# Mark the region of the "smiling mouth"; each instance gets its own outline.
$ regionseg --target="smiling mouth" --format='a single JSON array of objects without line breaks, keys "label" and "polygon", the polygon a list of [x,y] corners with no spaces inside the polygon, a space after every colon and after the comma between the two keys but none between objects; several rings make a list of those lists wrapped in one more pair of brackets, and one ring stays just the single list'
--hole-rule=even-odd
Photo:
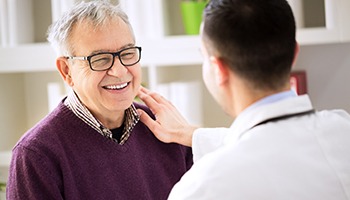
[{"label": "smiling mouth", "polygon": [[103,86],[104,89],[113,90],[120,90],[126,88],[129,84],[129,82],[126,82],[128,83],[124,83],[119,85],[113,85]]}]

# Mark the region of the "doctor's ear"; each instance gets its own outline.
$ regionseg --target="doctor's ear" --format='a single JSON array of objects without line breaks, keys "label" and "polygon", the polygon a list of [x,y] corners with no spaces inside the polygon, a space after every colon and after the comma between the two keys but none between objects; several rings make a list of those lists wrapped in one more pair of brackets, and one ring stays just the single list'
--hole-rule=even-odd
[{"label": "doctor's ear", "polygon": [[210,60],[212,67],[214,67],[215,79],[219,85],[223,84],[227,82],[229,77],[229,69],[225,62],[220,58],[213,56],[212,57],[211,55]]},{"label": "doctor's ear", "polygon": [[63,57],[60,57],[56,59],[56,66],[60,74],[63,79],[68,85],[72,87],[74,84],[72,78],[70,74],[71,74],[70,67],[67,58]]}]

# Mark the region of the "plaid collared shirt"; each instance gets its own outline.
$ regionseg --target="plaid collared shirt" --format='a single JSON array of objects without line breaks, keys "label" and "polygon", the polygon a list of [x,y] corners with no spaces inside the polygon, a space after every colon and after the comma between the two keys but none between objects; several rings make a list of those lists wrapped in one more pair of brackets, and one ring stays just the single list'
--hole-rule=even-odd
[{"label": "plaid collared shirt", "polygon": [[[68,95],[64,103],[76,116],[82,120],[87,124],[98,132],[103,136],[108,138],[118,143],[118,141],[111,136],[113,136],[111,130],[107,128],[98,120],[94,117],[91,113],[82,103],[77,96],[74,91],[73,91],[68,94]],[[125,110],[125,115],[124,128],[123,133],[121,138],[119,144],[122,145],[126,142],[129,137],[132,130],[140,119],[136,110],[135,106],[132,104],[129,108]]]}]

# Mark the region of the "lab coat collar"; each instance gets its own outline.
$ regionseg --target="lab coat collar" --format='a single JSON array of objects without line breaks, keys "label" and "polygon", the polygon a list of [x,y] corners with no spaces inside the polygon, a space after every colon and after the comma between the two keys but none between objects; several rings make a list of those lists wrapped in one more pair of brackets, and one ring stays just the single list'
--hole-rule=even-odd
[{"label": "lab coat collar", "polygon": [[249,112],[244,112],[239,115],[232,124],[230,128],[232,133],[225,140],[226,144],[230,143],[230,144],[234,143],[240,139],[247,131],[255,126],[260,123],[268,119],[284,116],[286,115],[297,114],[308,111],[313,109],[310,99],[308,95],[303,95],[299,96],[293,97],[288,98],[272,103],[259,106],[253,109],[249,110]]}]

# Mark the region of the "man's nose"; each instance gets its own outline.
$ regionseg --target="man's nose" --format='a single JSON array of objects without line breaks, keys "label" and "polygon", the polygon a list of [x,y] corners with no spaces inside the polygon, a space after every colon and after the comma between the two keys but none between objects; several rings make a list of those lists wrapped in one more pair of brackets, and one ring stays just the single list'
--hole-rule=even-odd
[{"label": "man's nose", "polygon": [[121,62],[118,57],[117,55],[114,59],[114,62],[112,66],[107,72],[109,75],[113,76],[120,77],[124,75],[128,72],[128,70]]}]

